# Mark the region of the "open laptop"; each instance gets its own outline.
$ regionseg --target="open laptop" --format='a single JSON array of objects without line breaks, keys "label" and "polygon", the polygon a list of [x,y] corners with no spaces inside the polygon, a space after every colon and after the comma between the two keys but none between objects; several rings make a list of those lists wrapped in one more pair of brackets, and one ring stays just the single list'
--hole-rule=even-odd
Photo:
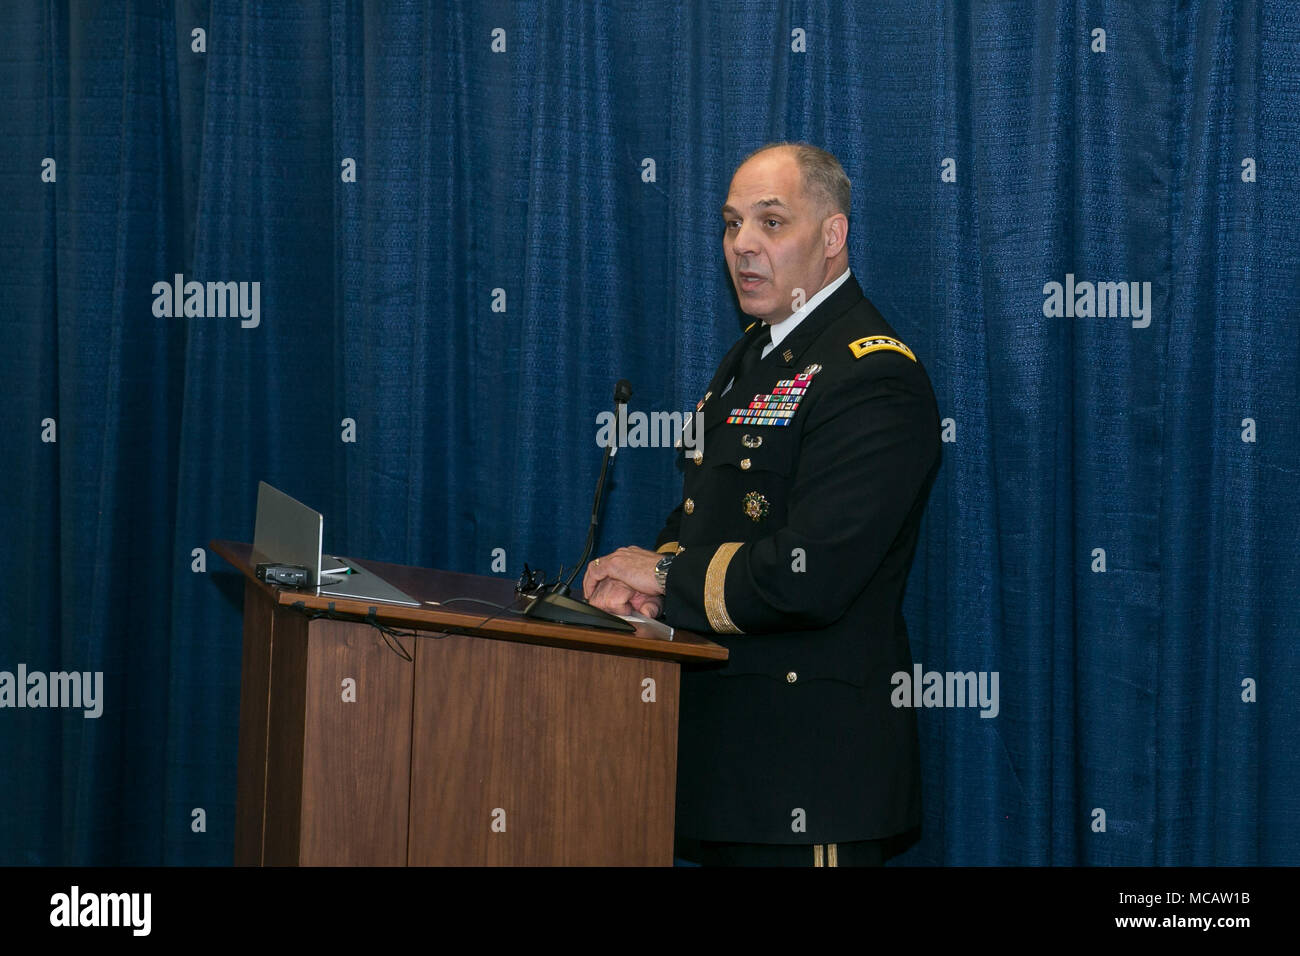
[{"label": "open laptop", "polygon": [[255,563],[274,563],[303,566],[308,570],[308,587],[315,588],[318,595],[419,607],[419,602],[374,574],[345,558],[323,554],[323,516],[263,481],[259,483],[253,548]]}]

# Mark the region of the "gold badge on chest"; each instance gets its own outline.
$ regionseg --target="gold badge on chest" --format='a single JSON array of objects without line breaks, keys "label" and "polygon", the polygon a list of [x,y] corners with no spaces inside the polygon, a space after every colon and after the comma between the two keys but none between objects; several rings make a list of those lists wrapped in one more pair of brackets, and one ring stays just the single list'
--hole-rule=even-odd
[{"label": "gold badge on chest", "polygon": [[757,491],[751,491],[743,497],[743,509],[745,514],[755,522],[757,522],[768,515],[770,510],[770,504],[767,498]]}]

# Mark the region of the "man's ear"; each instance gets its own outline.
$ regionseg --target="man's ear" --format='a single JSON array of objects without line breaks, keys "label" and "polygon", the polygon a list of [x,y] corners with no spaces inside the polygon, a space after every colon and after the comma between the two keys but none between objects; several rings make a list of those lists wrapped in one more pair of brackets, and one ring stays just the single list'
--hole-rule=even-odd
[{"label": "man's ear", "polygon": [[822,226],[824,248],[826,259],[834,258],[844,248],[847,241],[848,225],[847,217],[842,213],[834,213],[824,220]]}]

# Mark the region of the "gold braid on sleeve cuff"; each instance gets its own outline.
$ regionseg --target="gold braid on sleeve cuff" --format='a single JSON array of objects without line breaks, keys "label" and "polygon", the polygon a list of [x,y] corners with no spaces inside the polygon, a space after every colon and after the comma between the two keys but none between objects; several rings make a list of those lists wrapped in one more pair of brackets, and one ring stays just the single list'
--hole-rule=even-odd
[{"label": "gold braid on sleeve cuff", "polygon": [[728,567],[735,554],[742,546],[742,542],[726,542],[719,546],[707,568],[704,589],[704,608],[711,627],[716,633],[736,634],[743,633],[732,621],[727,611],[725,599],[725,584]]},{"label": "gold braid on sleeve cuff", "polygon": [[682,550],[678,541],[668,541],[661,545],[656,549],[657,553],[671,554],[675,554]]}]

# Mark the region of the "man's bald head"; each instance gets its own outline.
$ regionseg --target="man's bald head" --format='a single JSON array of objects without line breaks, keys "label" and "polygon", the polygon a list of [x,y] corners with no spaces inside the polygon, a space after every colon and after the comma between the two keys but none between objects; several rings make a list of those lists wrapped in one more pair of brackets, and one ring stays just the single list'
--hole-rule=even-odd
[{"label": "man's bald head", "polygon": [[772,150],[780,150],[792,155],[800,171],[803,188],[807,196],[819,205],[826,215],[841,213],[848,217],[850,213],[851,197],[851,183],[837,158],[832,154],[811,144],[800,142],[778,142],[765,145],[747,155],[740,165],[759,155]]}]

